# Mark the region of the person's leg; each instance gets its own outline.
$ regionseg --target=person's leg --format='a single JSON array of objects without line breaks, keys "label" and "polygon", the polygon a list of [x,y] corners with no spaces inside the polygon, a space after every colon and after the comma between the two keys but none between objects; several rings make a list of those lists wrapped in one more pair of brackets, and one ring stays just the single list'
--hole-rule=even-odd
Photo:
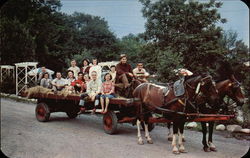
[{"label": "person's leg", "polygon": [[107,113],[110,99],[115,97],[114,96],[113,94],[109,94],[111,95],[107,95],[106,98],[106,105],[104,113]]},{"label": "person's leg", "polygon": [[101,105],[101,109],[102,107],[101,111],[102,109],[101,113],[105,112],[104,111],[104,102],[105,96],[103,95],[101,95],[100,99]]},{"label": "person's leg", "polygon": [[92,113],[94,114],[96,110],[96,108],[99,104],[99,101],[100,95],[95,95],[94,98],[94,108]]},{"label": "person's leg", "polygon": [[84,93],[80,95],[80,103],[79,101],[80,111],[77,113],[80,114],[85,111],[84,103],[85,104],[84,98],[88,96],[88,94]]},{"label": "person's leg", "polygon": [[109,98],[107,96],[105,100],[106,105],[105,108],[104,113],[107,113],[108,109],[109,102]]},{"label": "person's leg", "polygon": [[126,74],[123,74],[119,77],[121,77],[121,80],[124,85],[124,88],[127,88],[129,86],[129,82]]}]

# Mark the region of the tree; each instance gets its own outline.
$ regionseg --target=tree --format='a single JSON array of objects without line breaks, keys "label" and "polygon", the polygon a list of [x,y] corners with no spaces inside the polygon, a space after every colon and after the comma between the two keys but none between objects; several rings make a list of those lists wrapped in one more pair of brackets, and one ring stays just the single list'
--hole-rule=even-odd
[{"label": "tree", "polygon": [[82,13],[75,12],[75,13],[70,16],[71,24],[72,22],[73,26],[77,31],[76,41],[80,47],[80,52],[86,49],[91,51],[93,56],[99,59],[104,61],[106,60],[110,60],[114,59],[114,57],[118,49],[116,45],[117,40],[114,34],[114,33],[109,30],[108,23],[104,19],[97,16],[94,16]]},{"label": "tree", "polygon": [[82,13],[74,13],[73,16],[58,12],[61,5],[59,0],[46,1],[42,0],[22,0],[18,1],[10,0],[1,8],[1,21],[0,25],[1,37],[1,59],[3,64],[12,64],[16,62],[33,61],[38,61],[40,66],[43,65],[56,71],[61,71],[66,67],[68,67],[68,61],[76,57],[77,59],[81,56],[89,55],[89,58],[96,57],[100,60],[113,60],[115,55],[119,50],[117,44],[117,40],[114,34],[109,29],[107,22],[102,18]]},{"label": "tree", "polygon": [[[226,22],[226,20],[221,18],[220,14],[217,12],[217,8],[221,7],[222,3],[220,2],[211,1],[206,3],[200,3],[196,1],[176,0],[171,0],[165,1],[163,0],[152,2],[149,0],[140,0],[143,5],[142,11],[143,15],[147,20],[146,25],[145,24],[146,29],[145,36],[147,41],[155,44],[160,50],[171,49],[171,52],[176,53],[183,58],[182,64],[184,66],[192,71],[197,71],[206,70],[208,66],[210,66],[217,54],[221,54],[223,50],[219,44],[219,38],[221,37],[221,33],[222,29],[215,24],[218,22]],[[153,51],[152,54],[157,55],[157,51]]]},{"label": "tree", "polygon": [[[179,68],[182,68],[182,63],[181,65],[182,60],[183,60],[181,56],[176,53],[171,52],[171,49],[169,48],[164,51],[160,51],[159,49],[158,56],[157,62],[158,61],[157,67],[157,71],[159,76],[159,80],[163,82],[170,82],[178,79],[178,78],[175,71],[173,71]],[[174,68],[176,69],[173,69]]]},{"label": "tree", "polygon": [[140,57],[140,53],[142,49],[143,45],[147,44],[146,43],[144,39],[138,34],[138,35],[129,34],[129,35],[122,37],[119,41],[119,48],[121,53],[126,53],[129,58],[129,60],[133,66],[135,66],[137,62],[141,62],[143,60]]}]

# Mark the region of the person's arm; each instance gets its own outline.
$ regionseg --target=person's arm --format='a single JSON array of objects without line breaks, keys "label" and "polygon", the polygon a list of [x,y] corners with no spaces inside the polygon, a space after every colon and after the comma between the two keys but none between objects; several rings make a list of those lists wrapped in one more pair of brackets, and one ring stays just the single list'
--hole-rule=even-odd
[{"label": "person's arm", "polygon": [[41,73],[39,73],[38,81],[41,81],[43,74]]},{"label": "person's arm", "polygon": [[87,88],[86,83],[83,82],[82,87],[82,92],[86,91]]},{"label": "person's arm", "polygon": [[40,86],[44,86],[45,82],[45,79],[41,79]]},{"label": "person's arm", "polygon": [[90,90],[91,81],[87,83],[87,88],[86,92],[89,93],[90,93],[91,89]]},{"label": "person's arm", "polygon": [[72,82],[71,85],[71,86],[75,86],[76,84],[76,80]]},{"label": "person's arm", "polygon": [[132,77],[135,76],[133,74],[131,65],[128,64],[128,75]]},{"label": "person's arm", "polygon": [[49,73],[49,79],[52,80],[52,75],[53,74]]},{"label": "person's arm", "polygon": [[98,88],[96,93],[99,94],[101,91],[102,83],[98,81]]},{"label": "person's arm", "polygon": [[133,68],[133,74],[136,78],[137,76],[136,71],[136,67],[134,70]]},{"label": "person's arm", "polygon": [[144,69],[144,77],[149,77],[150,74]]},{"label": "person's arm", "polygon": [[127,72],[133,73],[132,70],[132,68],[130,64],[128,64],[128,67],[129,71]]},{"label": "person's arm", "polygon": [[117,64],[116,67],[116,73],[119,75],[123,75],[121,74],[125,73],[121,68],[120,64]]},{"label": "person's arm", "polygon": [[102,83],[101,90],[100,89],[101,94],[104,94],[104,90],[103,92],[104,88],[104,83]]},{"label": "person's arm", "polygon": [[52,80],[51,84],[54,86],[56,86],[56,79]]},{"label": "person's arm", "polygon": [[115,93],[114,92],[115,87],[112,81],[111,86],[111,92],[110,90],[109,94]]}]

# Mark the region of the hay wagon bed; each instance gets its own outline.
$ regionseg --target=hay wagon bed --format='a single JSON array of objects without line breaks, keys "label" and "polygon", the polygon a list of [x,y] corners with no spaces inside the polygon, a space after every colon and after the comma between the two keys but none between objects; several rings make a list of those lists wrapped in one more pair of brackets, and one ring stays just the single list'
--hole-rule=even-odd
[{"label": "hay wagon bed", "polygon": [[[47,94],[45,95],[40,93],[36,93],[31,96],[31,98],[37,99],[37,105],[35,110],[35,114],[38,121],[43,122],[49,121],[50,114],[56,112],[65,112],[69,118],[73,119],[77,117],[80,109],[79,104],[78,106],[80,100],[80,96],[76,95],[71,95],[65,96],[54,94]],[[118,123],[131,123],[136,121],[135,112],[135,106],[133,105],[140,103],[140,100],[133,98],[111,98],[108,111],[106,114],[103,114],[103,128],[105,132],[109,134],[113,134],[117,131],[117,127]],[[228,115],[206,114],[194,113],[186,114],[187,122],[197,122],[212,121],[216,121],[220,120],[225,121],[231,119],[234,115]],[[172,121],[162,117],[154,117],[153,116],[149,118],[149,131],[153,130],[154,126],[154,123],[163,123],[172,122]],[[91,109],[94,107],[93,102],[86,102],[85,106],[87,110],[83,114],[91,113]],[[21,93],[21,96],[26,97],[28,93]],[[100,114],[100,109],[97,109],[95,113]],[[100,108],[100,105],[97,107]]]}]

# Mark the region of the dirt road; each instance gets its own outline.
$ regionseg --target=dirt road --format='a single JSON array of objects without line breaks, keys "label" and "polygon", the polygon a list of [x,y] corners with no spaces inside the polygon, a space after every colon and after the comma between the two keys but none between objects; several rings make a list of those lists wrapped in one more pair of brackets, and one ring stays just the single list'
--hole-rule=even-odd
[{"label": "dirt road", "polygon": [[206,153],[202,150],[201,138],[202,134],[199,132],[186,130],[185,134],[187,141],[185,144],[188,153],[177,155],[173,155],[171,151],[171,143],[166,140],[167,134],[167,129],[162,127],[156,127],[151,133],[154,143],[152,144],[137,145],[136,127],[127,124],[119,125],[119,130],[117,135],[109,135],[105,134],[102,128],[102,121],[101,116],[83,115],[74,119],[68,119],[65,113],[53,113],[49,122],[43,123],[37,121],[34,114],[35,104],[15,102],[16,101],[5,99],[1,99],[1,149],[3,153],[9,157],[28,158],[45,158],[49,157],[54,158],[108,158],[112,157],[117,158],[202,158],[237,158],[242,156],[247,152],[250,142],[245,140],[237,140],[234,138],[225,138],[222,136],[214,135],[214,142],[217,147],[218,151]]}]

